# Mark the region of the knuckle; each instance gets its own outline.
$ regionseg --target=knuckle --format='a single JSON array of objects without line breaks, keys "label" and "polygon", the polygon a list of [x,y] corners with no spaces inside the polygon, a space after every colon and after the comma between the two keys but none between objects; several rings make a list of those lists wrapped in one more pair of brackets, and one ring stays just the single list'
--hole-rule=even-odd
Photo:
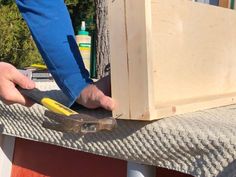
[{"label": "knuckle", "polygon": [[9,65],[7,68],[7,71],[11,74],[15,72],[15,68],[13,66]]},{"label": "knuckle", "polygon": [[27,80],[23,77],[25,76],[21,77],[22,78],[18,79],[19,83],[23,86],[26,86],[27,84]]},{"label": "knuckle", "polygon": [[3,101],[10,102],[12,101],[12,97],[11,94],[2,94],[2,98],[5,100]]}]

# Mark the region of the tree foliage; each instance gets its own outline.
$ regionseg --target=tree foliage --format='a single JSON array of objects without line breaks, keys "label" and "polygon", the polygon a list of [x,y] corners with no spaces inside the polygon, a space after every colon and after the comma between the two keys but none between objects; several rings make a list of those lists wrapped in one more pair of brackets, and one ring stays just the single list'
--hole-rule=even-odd
[{"label": "tree foliage", "polygon": [[80,27],[81,21],[86,21],[86,25],[89,31],[91,32],[95,30],[95,5],[94,0],[66,0],[67,6],[70,13],[73,26],[76,34]]},{"label": "tree foliage", "polygon": [[[36,47],[28,29],[21,15],[18,10],[14,0],[0,0],[0,57],[0,61],[3,61],[11,63],[17,67],[23,67],[28,66],[33,63],[43,63],[40,55]],[[80,25],[82,20],[85,20],[88,25],[88,28],[90,31],[95,29],[95,26],[93,22],[94,16],[94,4],[93,0],[66,0],[67,7],[70,13],[73,25],[75,31],[78,31]]]},{"label": "tree foliage", "polygon": [[9,1],[4,4],[0,5],[0,40],[0,60],[3,61],[11,63],[18,67],[21,67],[26,66],[32,63],[33,62],[41,62],[41,59],[39,54],[32,39],[28,29],[19,12],[15,4]]}]

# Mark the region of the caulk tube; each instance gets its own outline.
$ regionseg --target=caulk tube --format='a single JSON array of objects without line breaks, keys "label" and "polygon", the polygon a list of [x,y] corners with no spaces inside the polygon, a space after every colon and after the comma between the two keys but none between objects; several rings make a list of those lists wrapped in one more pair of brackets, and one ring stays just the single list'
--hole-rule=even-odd
[{"label": "caulk tube", "polygon": [[85,63],[85,68],[89,71],[90,71],[91,59],[90,61],[91,51],[91,36],[90,36],[88,31],[86,31],[86,26],[85,21],[82,21],[81,25],[81,29],[78,31],[78,35],[76,35],[76,41],[80,51],[81,55],[83,59],[84,65]]}]

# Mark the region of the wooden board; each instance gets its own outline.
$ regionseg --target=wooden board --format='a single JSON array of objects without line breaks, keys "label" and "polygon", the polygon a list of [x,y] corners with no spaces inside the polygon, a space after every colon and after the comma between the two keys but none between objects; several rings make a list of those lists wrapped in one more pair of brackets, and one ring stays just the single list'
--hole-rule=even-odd
[{"label": "wooden board", "polygon": [[[118,64],[111,52],[111,63],[116,63],[112,65],[112,75],[117,77],[111,82],[124,83],[125,87],[129,90],[128,97],[118,97],[121,91],[113,86],[112,95],[117,98],[119,105],[118,111],[113,111],[123,114],[121,118],[125,118],[143,120],[151,120],[168,116],[214,107],[235,103],[236,91],[236,12],[231,10],[207,5],[186,0],[129,0],[125,2],[124,11],[124,15],[126,39],[122,46],[127,46],[127,59],[118,54],[115,57],[119,59]],[[122,44],[121,39],[119,42],[111,36],[111,45],[112,50],[119,51],[121,47],[117,48],[113,47],[118,43]],[[125,62],[126,62],[125,68],[115,68]],[[111,29],[116,30],[117,24],[112,25]],[[125,112],[119,110],[125,110],[129,104],[129,111]],[[122,17],[119,10],[116,14],[116,16]],[[122,79],[118,77],[122,72]]]},{"label": "wooden board", "polygon": [[228,93],[232,93],[236,91],[236,50],[235,52],[236,44],[236,33],[235,28],[229,29],[229,27],[236,27],[236,21],[229,21],[229,19],[236,19],[236,13],[232,13],[232,11],[227,9],[223,9],[186,2],[181,4],[170,1],[162,1],[154,0],[152,5],[153,19],[153,38],[158,40],[153,40],[155,51],[157,56],[154,64],[157,69],[154,77],[156,82],[154,86],[156,90],[155,99],[157,105],[163,105],[169,102],[175,102],[179,100],[192,99],[196,99],[202,97],[218,95]]},{"label": "wooden board", "polygon": [[[152,104],[148,93],[152,93],[151,89],[150,84],[152,80],[149,79],[149,71],[152,64],[152,45],[150,45],[151,41],[150,41],[152,33],[151,30],[151,18],[152,20],[151,14],[149,10],[151,10],[151,5],[149,1],[137,0],[127,0],[126,3],[126,12],[127,34],[128,56],[128,62],[129,70],[128,68],[129,85],[130,113],[130,117],[138,119],[147,119],[150,114],[150,106],[152,106],[154,102]],[[150,30],[150,32],[147,31]]]},{"label": "wooden board", "polygon": [[[111,64],[111,68],[113,68],[111,75],[112,96],[114,100],[115,100],[117,104],[116,109],[113,113],[114,118],[118,116],[126,118],[130,117],[130,111],[129,113],[130,108],[129,103],[129,90],[128,63],[128,59],[126,36],[127,32],[126,34],[125,9],[125,5],[124,1],[120,0],[118,1],[109,1],[109,29],[110,33],[109,33],[111,41],[114,41],[110,47],[111,60],[112,60]],[[124,102],[120,102],[120,100],[125,100]]]}]

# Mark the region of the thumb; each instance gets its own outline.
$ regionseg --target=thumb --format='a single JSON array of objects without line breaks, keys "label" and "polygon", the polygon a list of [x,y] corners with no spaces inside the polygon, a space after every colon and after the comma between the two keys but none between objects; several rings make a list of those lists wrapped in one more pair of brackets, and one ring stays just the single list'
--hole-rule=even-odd
[{"label": "thumb", "polygon": [[100,106],[108,110],[112,111],[115,107],[115,103],[113,99],[109,97],[104,95],[100,100]]},{"label": "thumb", "polygon": [[12,75],[12,81],[16,84],[25,89],[33,89],[35,87],[35,83],[27,77],[21,73],[17,70],[15,70]]}]

